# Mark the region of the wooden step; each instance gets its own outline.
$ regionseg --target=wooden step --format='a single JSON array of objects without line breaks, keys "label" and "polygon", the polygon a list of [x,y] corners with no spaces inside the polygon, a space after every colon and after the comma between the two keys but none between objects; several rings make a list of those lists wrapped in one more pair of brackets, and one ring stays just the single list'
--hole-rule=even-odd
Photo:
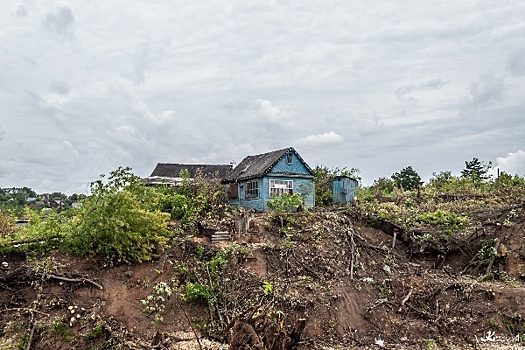
[{"label": "wooden step", "polygon": [[229,232],[225,231],[217,231],[211,235],[211,239],[212,243],[223,242],[230,241],[232,240],[232,236]]}]

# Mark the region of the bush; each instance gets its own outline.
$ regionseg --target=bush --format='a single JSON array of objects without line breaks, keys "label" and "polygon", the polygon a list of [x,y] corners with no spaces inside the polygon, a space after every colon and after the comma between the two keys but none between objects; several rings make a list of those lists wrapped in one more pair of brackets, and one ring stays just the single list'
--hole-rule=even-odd
[{"label": "bush", "polygon": [[11,211],[6,211],[6,213],[2,212],[2,210],[0,210],[0,236],[3,238],[10,237],[14,235],[19,229],[17,225],[17,220],[15,216],[13,215]]},{"label": "bush", "polygon": [[82,255],[101,254],[114,261],[122,261],[127,263],[135,261],[141,262],[151,260],[155,255],[156,249],[166,244],[168,237],[167,225],[170,215],[157,210],[159,197],[153,189],[147,187],[139,181],[139,178],[131,173],[131,169],[120,167],[111,173],[106,184],[99,180],[91,184],[91,195],[86,199],[75,217],[68,243],[70,249],[75,253]]},{"label": "bush", "polygon": [[445,225],[452,226],[453,229],[460,229],[464,227],[468,222],[468,217],[463,215],[458,215],[454,213],[447,210],[436,210],[438,211],[424,213],[419,215],[414,218],[416,222],[428,224],[433,225]]},{"label": "bush", "polygon": [[198,283],[187,283],[185,288],[185,292],[184,299],[187,301],[196,301],[207,304],[213,303],[215,293],[214,289],[210,286]]}]

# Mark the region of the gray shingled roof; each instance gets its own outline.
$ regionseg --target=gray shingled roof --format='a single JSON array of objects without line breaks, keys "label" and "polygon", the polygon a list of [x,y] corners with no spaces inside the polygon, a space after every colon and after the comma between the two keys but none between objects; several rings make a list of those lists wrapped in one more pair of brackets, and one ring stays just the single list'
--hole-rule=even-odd
[{"label": "gray shingled roof", "polygon": [[223,179],[229,177],[232,170],[232,165],[218,165],[196,164],[182,164],[162,163],[158,163],[156,167],[151,174],[150,177],[155,177],[176,178],[180,177],[180,172],[187,169],[191,178],[194,178],[198,171],[206,178],[211,178],[218,177],[219,179]]},{"label": "gray shingled roof", "polygon": [[294,152],[299,159],[303,162],[313,176],[313,172],[292,146],[287,148],[273,151],[257,155],[249,156],[245,157],[233,170],[227,181],[230,182],[260,177],[268,173],[277,162],[289,151]]}]

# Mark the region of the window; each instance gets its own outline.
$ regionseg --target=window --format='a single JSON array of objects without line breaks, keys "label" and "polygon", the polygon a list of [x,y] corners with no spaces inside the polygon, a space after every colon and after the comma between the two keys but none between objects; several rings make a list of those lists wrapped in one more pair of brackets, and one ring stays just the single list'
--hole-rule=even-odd
[{"label": "window", "polygon": [[289,152],[287,154],[287,163],[290,164],[292,163],[292,154],[293,153]]},{"label": "window", "polygon": [[293,194],[293,180],[270,180],[270,196],[280,196],[285,193]]},{"label": "window", "polygon": [[245,198],[248,199],[258,198],[259,196],[258,185],[258,181],[256,180],[252,181],[250,181],[246,183],[246,187]]}]

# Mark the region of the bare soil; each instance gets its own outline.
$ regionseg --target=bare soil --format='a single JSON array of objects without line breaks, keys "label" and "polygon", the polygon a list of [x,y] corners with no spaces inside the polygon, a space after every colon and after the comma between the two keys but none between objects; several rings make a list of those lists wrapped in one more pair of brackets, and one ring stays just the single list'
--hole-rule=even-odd
[{"label": "bare soil", "polygon": [[[300,229],[283,234],[267,214],[256,214],[246,235],[234,237],[235,243],[247,250],[245,258],[231,262],[241,280],[246,275],[246,293],[253,293],[249,286],[258,280],[260,291],[268,280],[273,286],[271,309],[282,313],[281,328],[282,349],[453,349],[478,348],[517,349],[523,347],[525,335],[525,261],[523,255],[525,236],[525,213],[521,206],[511,225],[494,225],[466,240],[462,248],[445,256],[423,249],[415,250],[413,245],[398,238],[393,249],[392,235],[358,222],[344,211],[326,210],[296,215]],[[205,325],[210,322],[210,310],[205,303],[185,301],[177,293],[166,301],[161,320],[154,321],[153,314],[146,313],[143,301],[149,296],[157,282],[178,279],[177,262],[184,260],[195,247],[205,247],[206,251],[215,252],[231,243],[212,244],[209,237],[182,237],[156,261],[138,264],[114,266],[103,260],[79,258],[56,253],[32,261],[20,252],[0,257],[0,349],[217,349],[262,348],[257,339],[263,339],[256,324],[241,314],[221,337],[206,337]],[[481,242],[496,238],[501,241],[494,264],[497,273],[488,277],[471,263]],[[293,342],[292,329],[302,322],[300,337]],[[356,243],[353,255],[350,238]]]}]

